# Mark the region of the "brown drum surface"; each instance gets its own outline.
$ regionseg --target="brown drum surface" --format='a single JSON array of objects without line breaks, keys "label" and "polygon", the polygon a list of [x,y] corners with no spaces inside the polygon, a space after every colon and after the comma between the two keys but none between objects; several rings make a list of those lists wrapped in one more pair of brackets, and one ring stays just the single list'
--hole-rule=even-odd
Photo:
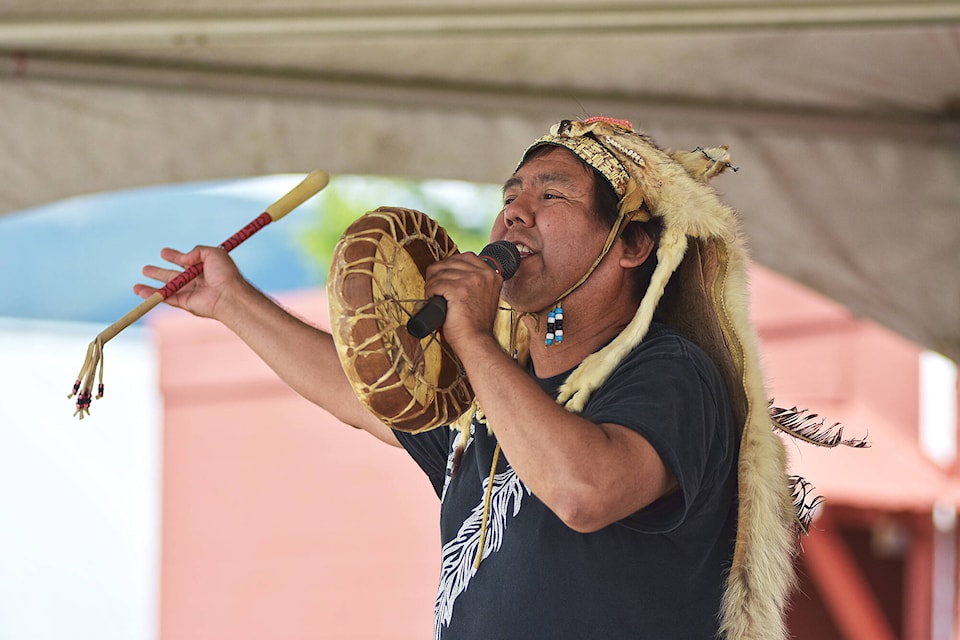
[{"label": "brown drum surface", "polygon": [[419,211],[400,208],[382,207],[364,215],[348,227],[335,250],[327,286],[333,335],[342,366],[358,397],[380,420],[397,430],[414,433],[452,423],[472,405],[474,394],[467,381],[460,362],[438,333],[419,340],[407,333],[406,324],[424,298],[425,269],[432,263],[459,252],[456,245],[438,223]]}]

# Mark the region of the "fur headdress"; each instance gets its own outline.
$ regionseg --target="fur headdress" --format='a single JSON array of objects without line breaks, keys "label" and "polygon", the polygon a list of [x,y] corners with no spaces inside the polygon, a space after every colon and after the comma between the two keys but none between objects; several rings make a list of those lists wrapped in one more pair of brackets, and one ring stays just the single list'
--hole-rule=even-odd
[{"label": "fur headdress", "polygon": [[[562,121],[529,148],[552,144],[569,149],[607,178],[620,198],[619,215],[603,250],[604,255],[629,222],[657,217],[662,223],[655,269],[634,318],[613,341],[584,360],[561,385],[558,401],[571,411],[581,412],[592,392],[600,387],[620,362],[646,335],[654,314],[698,344],[714,360],[724,379],[741,433],[739,468],[739,520],[735,554],[727,581],[721,612],[721,636],[730,640],[775,640],[787,637],[783,615],[794,580],[793,561],[798,520],[791,478],[787,476],[784,446],[775,429],[780,427],[771,415],[758,356],[757,339],[748,315],[747,284],[749,262],[737,215],[706,183],[731,165],[726,147],[677,152],[663,150],[644,134],[634,132],[629,122],[604,118],[593,118],[581,121]],[[672,294],[664,299],[664,290],[671,279]]]}]

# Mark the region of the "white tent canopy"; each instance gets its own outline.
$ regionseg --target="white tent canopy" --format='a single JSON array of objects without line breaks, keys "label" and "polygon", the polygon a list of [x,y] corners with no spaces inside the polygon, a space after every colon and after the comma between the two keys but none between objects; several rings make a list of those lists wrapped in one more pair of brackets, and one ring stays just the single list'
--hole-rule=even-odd
[{"label": "white tent canopy", "polygon": [[6,0],[0,8],[0,214],[77,194],[153,184],[323,169],[330,172],[503,181],[526,145],[559,119],[600,113],[629,119],[670,148],[728,144],[739,171],[715,182],[729,203],[741,211],[755,259],[928,347],[960,361],[960,15],[960,2],[775,1],[565,2],[342,0],[99,0],[74,8],[54,0]]}]

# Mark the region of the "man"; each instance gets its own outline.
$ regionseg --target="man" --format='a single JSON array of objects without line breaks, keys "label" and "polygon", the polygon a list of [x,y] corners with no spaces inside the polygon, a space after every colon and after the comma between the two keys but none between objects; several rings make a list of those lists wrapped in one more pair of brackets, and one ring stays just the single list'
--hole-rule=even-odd
[{"label": "man", "polygon": [[[503,207],[491,230],[491,240],[509,240],[521,253],[520,269],[506,283],[475,254],[462,254],[431,265],[426,278],[427,295],[443,295],[448,305],[442,335],[462,362],[479,406],[465,442],[447,428],[416,435],[390,431],[358,402],[341,370],[331,337],[288,314],[244,281],[224,251],[200,246],[187,254],[164,249],[163,258],[183,267],[203,261],[205,274],[166,302],[223,322],[247,343],[294,389],[348,423],[409,451],[441,496],[442,563],[435,618],[436,638],[714,638],[782,638],[782,610],[790,580],[789,556],[790,502],[780,445],[770,433],[747,320],[725,304],[738,294],[744,267],[733,215],[703,183],[724,168],[725,159],[705,152],[669,156],[623,121],[599,118],[562,123],[532,146],[504,187]],[[500,299],[516,311],[529,332],[529,361],[520,364],[501,348],[493,329]],[[166,282],[178,272],[146,266],[144,275]],[[146,298],[155,289],[138,284],[135,291]]]}]

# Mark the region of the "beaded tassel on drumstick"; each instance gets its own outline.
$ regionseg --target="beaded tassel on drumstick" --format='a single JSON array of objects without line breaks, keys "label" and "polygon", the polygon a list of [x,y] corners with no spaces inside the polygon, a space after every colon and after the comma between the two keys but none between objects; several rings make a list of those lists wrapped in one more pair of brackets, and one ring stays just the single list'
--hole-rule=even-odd
[{"label": "beaded tassel on drumstick", "polygon": [[[89,409],[94,397],[92,393],[95,376],[98,380],[97,398],[103,397],[103,350],[104,344],[195,278],[204,270],[201,262],[188,268],[136,307],[96,336],[88,347],[84,363],[68,399],[77,396],[75,413],[80,419],[89,414]],[[270,206],[259,216],[219,246],[229,252],[267,225],[280,219],[325,187],[329,180],[328,174],[321,170],[314,170],[295,187]]]}]

